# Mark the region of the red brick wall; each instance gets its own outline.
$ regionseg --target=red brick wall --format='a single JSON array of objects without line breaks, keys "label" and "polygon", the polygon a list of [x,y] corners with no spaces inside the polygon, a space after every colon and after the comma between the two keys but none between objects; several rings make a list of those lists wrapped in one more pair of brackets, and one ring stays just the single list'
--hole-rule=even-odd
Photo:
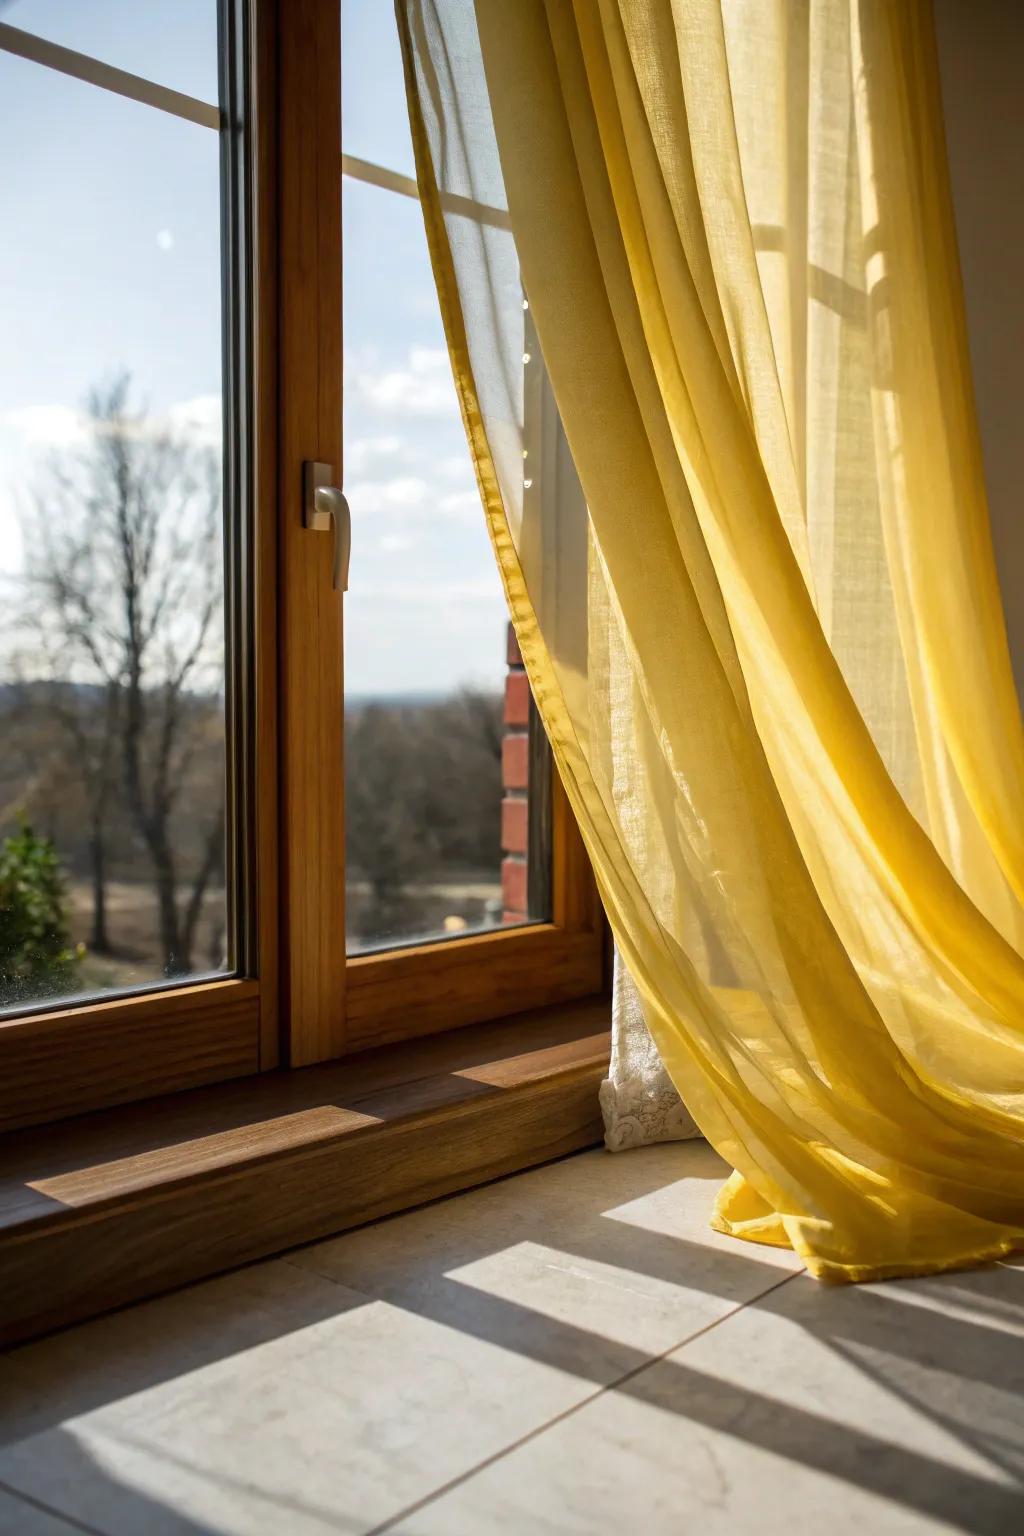
[{"label": "red brick wall", "polygon": [[528,682],[512,625],[508,624],[507,636],[507,674],[505,688],[502,764],[503,795],[501,820],[503,920],[507,923],[521,922],[528,917],[528,851],[529,717],[530,695]]}]

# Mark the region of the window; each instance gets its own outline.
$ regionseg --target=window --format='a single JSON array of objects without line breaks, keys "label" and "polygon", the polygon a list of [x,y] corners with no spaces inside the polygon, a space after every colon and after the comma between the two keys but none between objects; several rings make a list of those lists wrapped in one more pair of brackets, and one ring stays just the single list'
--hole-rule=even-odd
[{"label": "window", "polygon": [[[0,90],[10,146],[15,123],[32,124],[4,163],[0,257],[0,328],[6,341],[0,384],[0,551],[4,613],[0,676],[0,885],[5,922],[0,947],[0,1008],[9,1009],[231,969],[235,961],[227,895],[225,776],[224,430],[219,109],[142,80],[130,88],[104,65],[4,27]],[[157,5],[136,10],[131,58],[159,60],[167,79],[217,88],[216,12],[210,6]],[[40,19],[82,41],[66,9],[17,0],[3,12],[11,21]]]},{"label": "window", "polygon": [[[302,405],[293,384],[282,432],[282,569],[282,783],[286,832],[282,838],[287,931],[282,1002],[290,1019],[290,1061],[305,1063],[367,1046],[600,991],[604,944],[590,872],[560,787],[521,769],[548,756],[531,750],[528,729],[503,755],[520,759],[517,785],[528,789],[525,902],[453,912],[450,893],[423,918],[419,935],[382,922],[368,935],[356,933],[351,955],[339,941],[345,926],[342,728],[324,728],[342,699],[341,604],[329,604],[330,541],[303,531],[297,459],[313,457],[342,470],[341,305],[335,238],[341,243],[341,173],[344,168],[347,389],[348,442],[362,452],[417,453],[409,474],[383,477],[423,481],[422,500],[402,509],[400,499],[421,497],[420,485],[391,486],[391,521],[377,521],[382,500],[361,502],[359,461],[345,470],[353,521],[352,587],[345,596],[345,681],[355,694],[360,670],[390,657],[391,677],[418,691],[438,652],[444,609],[419,589],[450,582],[461,561],[469,563],[480,596],[473,666],[498,682],[508,656],[497,582],[466,498],[441,512],[441,499],[467,492],[464,443],[454,428],[454,397],[439,331],[438,302],[426,274],[393,15],[377,5],[308,1],[319,27],[319,52],[302,51],[297,29],[282,34],[281,88],[318,70],[318,91],[324,92],[328,58],[342,56],[350,101],[345,111],[344,162],[338,152],[342,121],[321,110],[314,170],[312,140],[302,140],[302,179],[289,181],[289,142],[300,133],[283,101],[284,184],[281,197],[282,371],[310,361],[309,337],[316,335],[316,357]],[[370,581],[374,560],[384,582],[418,597],[419,655],[407,657],[387,646],[396,628]],[[428,436],[413,436],[406,418],[369,427],[374,396],[379,404],[437,404],[433,459]],[[386,808],[392,783],[385,768],[358,789],[374,808]],[[349,822],[350,892],[366,879]],[[412,529],[425,546],[418,551],[372,547],[375,539],[407,539]],[[310,283],[310,243],[299,231],[318,229],[318,285]],[[500,845],[501,786],[493,780],[490,803]],[[378,368],[364,366],[360,330],[364,346],[378,346]],[[344,751],[355,761],[352,699]],[[308,747],[312,720],[319,723],[314,772]],[[513,816],[505,805],[506,848],[514,841]],[[461,769],[451,777],[465,789],[477,787]],[[457,920],[447,937],[435,937],[447,916]],[[415,578],[398,584],[399,557]],[[530,889],[530,866],[549,881]],[[478,884],[496,893],[497,870]],[[448,463],[457,489],[443,490]],[[462,677],[451,667],[445,688]]]},{"label": "window", "polygon": [[0,412],[0,1047],[4,1068],[3,1125],[254,1069],[260,1058],[258,959],[253,942],[251,704],[254,657],[249,561],[248,257],[245,220],[249,134],[243,7],[224,0],[160,0],[141,8],[110,0],[75,7],[52,0],[9,0],[0,23],[0,116],[8,149],[0,182],[0,330],[6,339]]},{"label": "window", "polygon": [[451,371],[416,188],[397,28],[368,0],[342,0],[342,94],[344,305],[344,458],[346,487],[356,533],[354,576],[345,600],[346,924],[349,954],[547,919],[549,847],[545,844],[547,780],[543,755],[535,753],[531,773],[529,689],[514,649],[509,649],[506,605],[483,517]]},{"label": "window", "polygon": [[[0,1126],[284,1064],[295,1065],[596,991],[602,985],[602,935],[589,871],[530,706],[479,507],[453,390],[416,193],[393,13],[365,0],[156,0],[146,7],[9,0],[0,23],[0,121],[17,147],[1,177],[0,322],[8,342],[0,406]],[[351,590],[342,598],[331,585],[331,540],[303,526],[303,464],[316,461],[343,475],[354,518]]]}]

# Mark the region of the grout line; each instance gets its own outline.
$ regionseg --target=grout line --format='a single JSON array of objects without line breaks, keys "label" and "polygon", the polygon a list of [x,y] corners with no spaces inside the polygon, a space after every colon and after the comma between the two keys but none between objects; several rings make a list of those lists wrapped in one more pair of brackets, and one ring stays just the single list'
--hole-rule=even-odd
[{"label": "grout line", "polygon": [[18,1501],[32,1507],[45,1514],[63,1522],[72,1530],[79,1531],[85,1536],[108,1536],[108,1534],[97,1527],[92,1526],[33,1496],[20,1491],[1,1479],[0,1489]]},{"label": "grout line", "polygon": [[628,1382],[665,1360],[678,1350],[703,1337],[742,1311],[807,1272],[802,1266],[758,1293],[737,1304],[721,1316],[674,1343],[659,1354],[632,1368],[613,1380],[600,1386],[578,1402],[523,1435],[471,1468],[453,1478],[366,1532],[364,1536],[383,1536],[400,1522],[424,1509],[480,1473],[541,1436],[608,1393],[616,1391]]}]

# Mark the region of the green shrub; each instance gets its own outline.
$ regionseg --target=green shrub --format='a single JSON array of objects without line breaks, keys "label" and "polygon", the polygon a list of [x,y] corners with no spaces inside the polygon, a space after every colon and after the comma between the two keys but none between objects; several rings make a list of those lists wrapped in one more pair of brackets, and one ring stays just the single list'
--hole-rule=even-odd
[{"label": "green shrub", "polygon": [[0,1005],[71,991],[80,952],[70,941],[67,892],[55,847],[50,839],[38,836],[24,823],[0,844]]}]

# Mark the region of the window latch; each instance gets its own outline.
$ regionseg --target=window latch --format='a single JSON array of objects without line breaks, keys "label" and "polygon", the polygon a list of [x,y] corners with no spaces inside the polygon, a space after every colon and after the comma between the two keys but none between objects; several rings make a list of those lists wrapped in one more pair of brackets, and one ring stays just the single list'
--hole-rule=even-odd
[{"label": "window latch", "polygon": [[303,526],[310,531],[331,532],[333,527],[334,548],[332,585],[334,590],[347,591],[351,548],[351,513],[346,497],[340,489],[331,483],[333,479],[333,466],[324,462],[305,461],[303,467]]}]

